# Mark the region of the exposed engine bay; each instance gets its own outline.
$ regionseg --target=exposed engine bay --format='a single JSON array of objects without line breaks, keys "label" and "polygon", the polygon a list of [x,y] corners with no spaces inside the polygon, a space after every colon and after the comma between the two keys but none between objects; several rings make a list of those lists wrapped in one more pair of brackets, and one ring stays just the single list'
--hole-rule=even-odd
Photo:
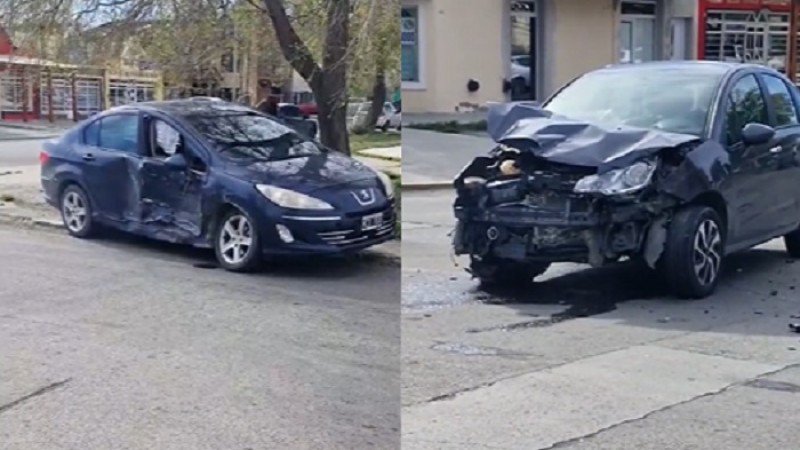
[{"label": "exposed engine bay", "polygon": [[548,112],[526,104],[507,104],[490,111],[488,128],[497,145],[488,156],[475,158],[453,181],[458,194],[453,208],[457,221],[453,244],[456,254],[521,262],[579,262],[598,266],[627,257],[641,257],[653,268],[662,252],[666,236],[666,227],[676,206],[690,201],[713,185],[712,170],[725,170],[722,164],[715,164],[722,155],[728,157],[722,148],[693,136],[632,128],[608,128],[554,116]]}]

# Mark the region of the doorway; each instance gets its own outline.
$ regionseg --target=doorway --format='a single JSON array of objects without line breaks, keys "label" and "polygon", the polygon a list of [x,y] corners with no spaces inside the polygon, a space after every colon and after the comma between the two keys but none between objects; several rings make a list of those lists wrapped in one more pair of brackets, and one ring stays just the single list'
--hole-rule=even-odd
[{"label": "doorway", "polygon": [[656,0],[640,0],[638,1],[620,1],[621,17],[618,33],[619,57],[619,63],[638,63],[656,60],[656,14],[657,10]]},{"label": "doorway", "polygon": [[537,49],[538,17],[537,0],[511,0],[510,5],[510,30],[509,89],[511,101],[536,100],[538,94],[537,85],[537,73],[538,69],[537,58],[538,54]]}]

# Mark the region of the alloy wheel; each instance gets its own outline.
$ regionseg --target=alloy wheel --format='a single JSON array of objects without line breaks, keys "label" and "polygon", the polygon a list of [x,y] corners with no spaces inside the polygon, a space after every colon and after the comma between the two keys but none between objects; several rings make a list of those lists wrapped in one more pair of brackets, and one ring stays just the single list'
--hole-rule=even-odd
[{"label": "alloy wheel", "polygon": [[702,285],[707,286],[713,283],[719,274],[722,258],[722,240],[720,231],[718,225],[712,220],[706,219],[702,221],[695,234],[693,255],[694,269],[697,279]]},{"label": "alloy wheel", "polygon": [[226,263],[232,265],[238,265],[244,262],[252,250],[253,244],[253,229],[248,219],[243,214],[234,214],[227,218],[222,227],[219,237],[219,253]]},{"label": "alloy wheel", "polygon": [[88,209],[85,200],[76,192],[70,190],[64,197],[62,204],[62,210],[65,224],[70,231],[77,233],[81,232],[85,228],[88,218]]}]

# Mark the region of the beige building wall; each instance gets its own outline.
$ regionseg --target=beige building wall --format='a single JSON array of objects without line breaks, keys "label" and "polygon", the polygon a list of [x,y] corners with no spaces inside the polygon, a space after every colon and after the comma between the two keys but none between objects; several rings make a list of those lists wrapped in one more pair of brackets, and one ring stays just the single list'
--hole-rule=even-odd
[{"label": "beige building wall", "polygon": [[[408,112],[453,112],[465,103],[484,107],[487,102],[505,101],[509,98],[502,90],[504,80],[510,74],[510,0],[402,0],[402,6],[415,6],[419,7],[420,61],[421,83],[414,85],[403,83],[403,109]],[[539,39],[539,99],[543,99],[580,74],[619,62],[618,33],[620,18],[619,0],[540,0],[538,15]],[[694,0],[665,0],[661,4],[670,16],[690,16]],[[480,89],[472,94],[466,89],[470,78],[480,82]],[[665,46],[669,35],[669,21],[658,26],[664,36]]]},{"label": "beige building wall", "polygon": [[[408,111],[441,112],[453,112],[461,104],[483,105],[487,102],[503,100],[502,84],[506,60],[503,49],[504,0],[403,0],[403,6],[416,5],[419,9],[419,22],[421,45],[421,81],[419,87],[410,87],[405,82],[403,88],[403,108]],[[472,94],[468,91],[467,84],[470,79],[480,82],[480,89]]]},{"label": "beige building wall", "polygon": [[545,10],[545,16],[541,22],[546,27],[545,48],[546,54],[544,68],[545,82],[543,95],[547,96],[563,85],[584,72],[617,62],[617,32],[618,16],[613,0],[558,0],[548,3],[549,8]]}]

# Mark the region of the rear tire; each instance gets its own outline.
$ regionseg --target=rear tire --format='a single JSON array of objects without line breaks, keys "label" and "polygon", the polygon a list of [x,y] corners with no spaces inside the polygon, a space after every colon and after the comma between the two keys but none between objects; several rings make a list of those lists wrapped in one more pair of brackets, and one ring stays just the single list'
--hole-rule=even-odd
[{"label": "rear tire", "polygon": [[784,236],[784,241],[787,251],[791,258],[800,259],[800,229],[799,229]]},{"label": "rear tire", "polygon": [[245,213],[237,209],[233,209],[225,214],[220,221],[214,236],[214,246],[216,258],[221,267],[227,270],[235,272],[252,272],[260,267],[262,260],[260,241],[257,229],[252,219]]},{"label": "rear tire", "polygon": [[522,286],[532,283],[534,278],[544,273],[549,267],[550,263],[524,263],[500,260],[480,260],[472,259],[470,266],[470,272],[480,280],[481,285],[486,287],[503,286]]},{"label": "rear tire", "polygon": [[725,236],[722,222],[718,214],[711,208],[704,206],[690,206],[677,212],[669,226],[664,251],[659,262],[659,268],[674,295],[684,299],[701,299],[709,296],[715,291],[722,270],[724,258]]},{"label": "rear tire", "polygon": [[64,189],[59,200],[59,207],[63,223],[68,233],[72,236],[85,239],[93,237],[96,233],[97,227],[92,217],[93,211],[87,195],[81,187],[75,184],[71,184]]}]

